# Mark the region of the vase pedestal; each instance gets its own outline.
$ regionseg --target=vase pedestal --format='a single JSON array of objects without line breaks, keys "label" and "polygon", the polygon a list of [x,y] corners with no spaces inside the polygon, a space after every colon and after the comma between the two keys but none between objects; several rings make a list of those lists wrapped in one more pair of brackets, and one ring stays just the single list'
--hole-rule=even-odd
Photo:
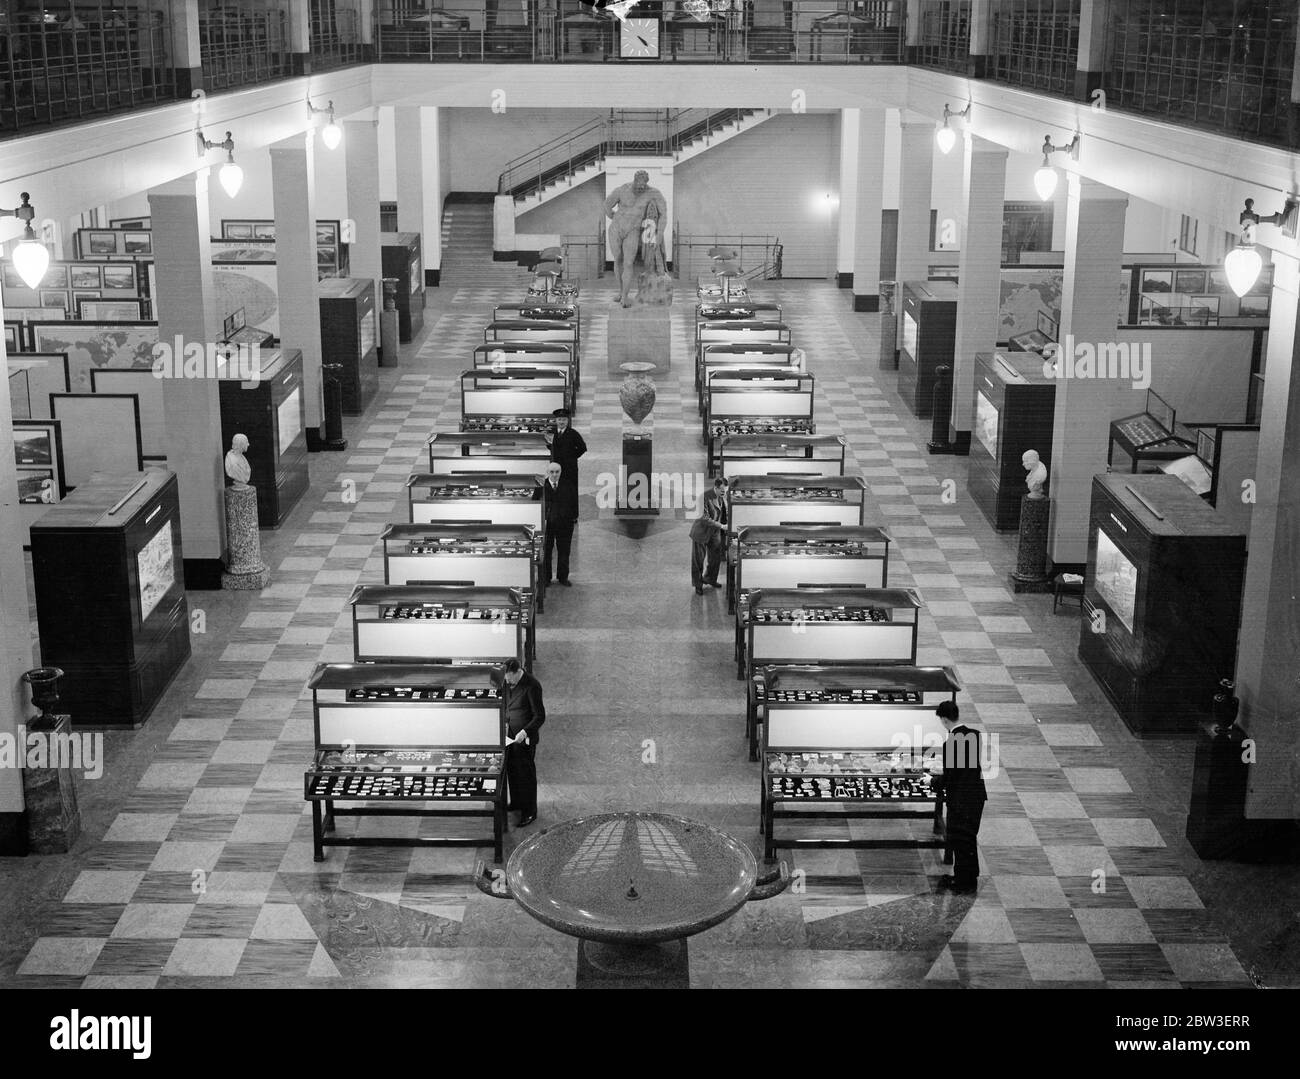
[{"label": "vase pedestal", "polygon": [[629,308],[611,307],[608,323],[608,349],[607,374],[618,377],[621,364],[647,362],[655,365],[656,369],[649,377],[656,378],[668,373],[671,363],[671,333],[670,308],[657,306],[636,306]]},{"label": "vase pedestal", "polygon": [[622,464],[619,477],[615,517],[654,517],[659,515],[659,510],[652,505],[653,447],[652,435],[648,433],[624,433],[622,445]]}]

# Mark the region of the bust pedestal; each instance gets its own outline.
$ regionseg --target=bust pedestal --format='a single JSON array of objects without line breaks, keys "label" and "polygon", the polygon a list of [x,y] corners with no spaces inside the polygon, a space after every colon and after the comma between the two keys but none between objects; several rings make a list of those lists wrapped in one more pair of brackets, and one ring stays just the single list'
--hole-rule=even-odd
[{"label": "bust pedestal", "polygon": [[230,590],[248,590],[265,588],[270,580],[269,568],[261,561],[256,494],[256,489],[251,486],[240,488],[231,486],[225,489],[226,528],[229,563],[222,575],[222,588]]},{"label": "bust pedestal", "polygon": [[615,307],[610,310],[608,326],[607,374],[617,377],[621,374],[620,365],[631,362],[655,364],[656,369],[650,377],[661,377],[671,368],[671,327],[669,307],[640,305],[627,308]]},{"label": "bust pedestal", "polygon": [[1019,531],[1019,543],[1016,568],[1012,575],[1013,591],[1017,593],[1048,592],[1051,587],[1051,579],[1046,571],[1048,530],[1050,503],[1046,497],[1035,498],[1027,494],[1022,497]]}]

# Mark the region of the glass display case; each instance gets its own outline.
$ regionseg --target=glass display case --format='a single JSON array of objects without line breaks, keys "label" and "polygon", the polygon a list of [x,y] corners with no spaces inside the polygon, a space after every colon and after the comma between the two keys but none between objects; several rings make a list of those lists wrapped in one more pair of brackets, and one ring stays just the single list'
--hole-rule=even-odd
[{"label": "glass display case", "polygon": [[528,430],[535,430],[539,422],[544,426],[551,422],[555,410],[570,407],[569,393],[565,384],[541,377],[525,381],[518,372],[497,374],[491,371],[468,371],[461,378],[461,430],[493,430],[516,423],[524,424]]},{"label": "glass display case", "polygon": [[353,617],[354,657],[357,662],[414,663],[499,663],[513,657],[530,668],[535,655],[533,596],[521,589],[462,586],[409,586],[359,585],[349,599]]},{"label": "glass display case", "polygon": [[790,326],[780,321],[754,318],[737,320],[708,320],[697,323],[696,332],[696,390],[700,390],[703,385],[702,371],[704,350],[711,345],[727,345],[740,346],[738,351],[743,352],[748,346],[767,344],[791,344]]},{"label": "glass display case", "polygon": [[721,440],[733,434],[815,434],[814,406],[815,376],[796,372],[743,368],[712,370],[707,375],[702,435],[709,449],[709,474],[713,476],[720,464]]},{"label": "glass display case", "polygon": [[951,282],[927,281],[906,281],[902,289],[902,337],[899,358],[898,391],[914,414],[921,418],[929,418],[932,414],[936,369],[939,365],[952,365],[954,358],[957,306],[957,286]]},{"label": "glass display case", "polygon": [[540,532],[543,528],[542,482],[534,474],[455,476],[415,473],[407,481],[410,522],[423,524],[456,522],[501,525],[526,525]]},{"label": "glass display case", "polygon": [[1234,669],[1245,562],[1246,535],[1174,476],[1110,473],[1094,477],[1079,655],[1135,735],[1193,735],[1211,715],[1211,704],[1219,679],[1231,676]]},{"label": "glass display case", "polygon": [[473,350],[473,365],[475,369],[488,369],[494,371],[508,372],[517,368],[530,369],[552,369],[565,373],[572,394],[576,394],[580,386],[580,377],[573,347],[560,342],[508,341],[484,342]]},{"label": "glass display case", "polygon": [[722,369],[763,369],[800,373],[803,368],[803,354],[787,341],[757,341],[750,343],[702,342],[697,350],[696,381],[698,412],[704,413],[704,389],[712,372]]},{"label": "glass display case", "polygon": [[839,476],[844,474],[848,445],[843,435],[790,435],[748,434],[725,436],[720,443],[718,474],[728,479],[741,475],[759,476],[784,475]]},{"label": "glass display case", "polygon": [[409,343],[422,329],[425,296],[420,234],[408,232],[380,233],[382,274],[384,278],[397,280],[395,300],[398,313],[399,339],[400,343]]},{"label": "glass display case", "polygon": [[460,432],[433,432],[428,441],[429,471],[435,475],[510,474],[533,474],[544,472],[550,459],[550,448],[543,433],[482,432],[470,435]]},{"label": "glass display case", "polygon": [[1145,412],[1111,422],[1107,465],[1113,471],[1133,474],[1159,472],[1161,463],[1195,454],[1196,449],[1195,432],[1176,423],[1176,410],[1153,390],[1147,390]]},{"label": "glass display case", "polygon": [[[761,828],[766,859],[775,859],[777,848],[943,848],[942,801],[931,780],[942,769],[942,748],[946,734],[934,710],[941,699],[954,700],[961,687],[949,668],[772,666],[760,672],[764,693],[761,748]],[[923,837],[885,838],[868,835],[861,828],[846,836],[842,823],[846,820],[905,820],[923,825]],[[778,824],[800,824],[799,835],[777,836]],[[836,822],[820,834],[806,825],[823,820]]]},{"label": "glass display case", "polygon": [[[492,368],[479,367],[463,372],[461,378],[463,411],[465,406],[465,394],[496,390],[540,390],[559,394],[561,403],[557,408],[564,407],[573,412],[576,406],[568,371],[559,366],[527,367],[511,365]],[[541,407],[542,402],[537,402],[529,407]]]},{"label": "glass display case", "polygon": [[761,588],[793,588],[826,586],[882,588],[887,586],[890,537],[885,530],[879,527],[802,525],[798,526],[749,526],[737,531],[728,562],[728,590],[729,612],[735,612],[741,598],[750,590]]},{"label": "glass display case", "polygon": [[342,386],[344,414],[359,415],[372,400],[378,388],[378,357],[374,282],[355,278],[325,278],[318,283],[321,327],[322,363],[341,365],[340,379]]},{"label": "glass display case", "polygon": [[542,535],[527,525],[484,525],[462,523],[433,525],[411,524],[392,524],[382,533],[385,567],[385,585],[459,585],[483,587],[516,588],[536,596],[538,612],[544,611],[545,587],[538,574],[542,556]]},{"label": "glass display case", "polygon": [[[326,846],[493,846],[496,861],[502,860],[505,823],[504,745],[506,728],[499,667],[385,664],[319,664],[308,684],[312,693],[315,751],[304,777],[304,795],[312,810],[314,860],[324,861]],[[406,816],[433,818],[491,819],[491,835],[346,836],[337,833],[337,817]],[[410,803],[435,803],[435,808],[418,808]]]},{"label": "glass display case", "polygon": [[730,481],[728,493],[729,515],[729,530],[733,535],[752,526],[819,525],[861,526],[865,524],[865,481],[859,476],[820,477],[788,476],[739,476]]},{"label": "glass display case", "polygon": [[576,361],[580,362],[579,338],[580,330],[576,323],[560,320],[521,319],[495,319],[484,328],[484,342],[498,345],[505,342],[536,343],[549,343],[566,345],[571,349]]}]

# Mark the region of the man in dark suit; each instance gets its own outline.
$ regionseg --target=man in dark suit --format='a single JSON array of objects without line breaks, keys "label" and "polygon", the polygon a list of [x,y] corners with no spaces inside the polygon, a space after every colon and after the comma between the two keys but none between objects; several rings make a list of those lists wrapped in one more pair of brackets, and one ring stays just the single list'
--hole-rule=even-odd
[{"label": "man in dark suit", "polygon": [[544,551],[542,574],[546,585],[552,580],[552,555],[556,554],[555,572],[561,585],[569,586],[570,557],[573,529],[578,516],[577,489],[564,484],[562,477],[562,464],[553,460],[549,465],[540,490],[540,497],[543,503]]},{"label": "man in dark suit", "polygon": [[540,728],[546,718],[541,685],[536,678],[524,670],[518,660],[511,658],[504,663],[505,672],[502,690],[508,731],[505,758],[507,810],[519,810],[519,827],[526,827],[535,821],[537,816],[537,783],[535,757]]},{"label": "man in dark suit", "polygon": [[587,447],[581,435],[572,428],[570,411],[562,408],[553,411],[554,431],[546,433],[545,438],[551,452],[551,461],[560,463],[562,468],[561,483],[572,490],[573,497],[575,504],[578,497],[578,459],[587,452]]},{"label": "man in dark suit", "polygon": [[958,705],[950,700],[939,703],[936,712],[948,733],[943,750],[944,770],[939,783],[944,793],[946,808],[946,835],[954,860],[953,876],[943,876],[938,883],[939,888],[948,888],[958,894],[974,894],[977,888],[979,873],[977,837],[987,796],[982,770],[983,732],[977,724],[960,723]]},{"label": "man in dark suit", "polygon": [[722,555],[726,548],[726,526],[728,522],[728,509],[726,501],[727,481],[720,477],[715,479],[711,490],[704,495],[702,513],[692,526],[690,534],[692,546],[691,576],[696,595],[702,595],[705,587],[719,588],[718,574]]}]

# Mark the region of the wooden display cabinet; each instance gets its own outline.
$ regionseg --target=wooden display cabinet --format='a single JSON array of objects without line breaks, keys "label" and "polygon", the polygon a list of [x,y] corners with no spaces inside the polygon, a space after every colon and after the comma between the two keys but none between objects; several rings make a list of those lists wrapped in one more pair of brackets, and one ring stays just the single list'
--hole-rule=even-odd
[{"label": "wooden display cabinet", "polygon": [[137,728],[142,726],[191,652],[181,544],[182,536],[177,480],[172,472],[151,467],[142,473],[96,474],[31,525],[32,560],[42,665],[59,667],[65,672],[60,710],[69,713],[76,728]]},{"label": "wooden display cabinet", "polygon": [[543,529],[542,484],[535,475],[482,475],[459,477],[417,472],[408,478],[407,485],[410,521],[417,524],[482,523],[498,525],[526,525],[540,533]]},{"label": "wooden display cabinet", "polygon": [[1235,664],[1246,553],[1246,535],[1173,475],[1108,473],[1094,477],[1079,654],[1130,729],[1137,735],[1195,735],[1212,716],[1211,705],[1220,679],[1232,676]]},{"label": "wooden display cabinet", "polygon": [[[504,740],[506,728],[501,690],[502,676],[498,667],[384,664],[320,664],[308,684],[312,692],[315,742],[314,760],[304,775],[304,795],[312,810],[314,860],[324,861],[326,846],[477,847],[492,843],[496,862],[502,861],[505,824]],[[491,819],[491,836],[340,836],[335,830],[337,817],[408,816],[431,818]],[[417,808],[413,803],[431,803],[436,808]]]},{"label": "wooden display cabinet", "polygon": [[785,322],[756,319],[707,322],[697,323],[696,351],[696,390],[701,391],[705,383],[703,375],[703,356],[710,346],[733,346],[737,352],[744,353],[752,346],[778,344],[791,345],[790,327]]},{"label": "wooden display cabinet", "polygon": [[806,477],[802,476],[739,476],[730,481],[728,493],[728,529],[734,536],[743,529],[755,526],[829,525],[860,526],[865,524],[865,482],[861,476]]},{"label": "wooden display cabinet", "polygon": [[361,414],[373,398],[378,388],[378,315],[373,281],[350,278],[324,278],[318,284],[318,294],[320,307],[322,363],[340,365],[342,369],[340,376],[344,414]]},{"label": "wooden display cabinet", "polygon": [[251,469],[250,482],[256,489],[260,528],[275,528],[282,524],[309,486],[305,427],[305,390],[300,349],[282,349],[261,353],[262,367],[257,382],[243,382],[235,375],[218,379],[223,451],[229,449],[234,435],[241,432],[250,440],[246,458]]},{"label": "wooden display cabinet", "polygon": [[425,287],[420,234],[407,232],[380,233],[382,274],[386,278],[397,280],[395,303],[398,312],[399,338],[400,343],[408,343],[422,330],[425,295]]},{"label": "wooden display cabinet", "polygon": [[[790,418],[806,421],[811,433],[813,428],[815,379],[813,375],[800,372],[757,368],[728,368],[709,370],[703,395],[702,438],[707,444],[714,430],[742,424],[763,424],[772,419]],[[716,446],[710,446],[711,456],[720,462],[721,439]]]},{"label": "wooden display cabinet", "polygon": [[[940,700],[954,700],[960,687],[949,668],[811,667],[767,667],[762,673],[765,704],[762,728],[761,825],[766,859],[775,859],[777,848],[944,848],[945,844],[941,798],[930,778],[943,769],[942,748],[946,733],[934,710]],[[931,825],[932,837],[921,839],[845,838],[844,819],[909,820]],[[828,819],[836,823],[822,836],[780,837],[774,833],[779,822],[804,822]]]},{"label": "wooden display cabinet", "polygon": [[1030,352],[1002,353],[977,353],[973,404],[974,426],[971,442],[968,487],[973,499],[996,530],[1012,530],[1019,527],[1021,500],[1027,491],[1021,458],[1026,450],[1037,450],[1044,465],[1051,469],[1055,404],[1055,382],[1044,375],[1042,357]]},{"label": "wooden display cabinet", "polygon": [[751,434],[728,436],[721,441],[719,453],[719,476],[729,479],[742,475],[757,476],[805,475],[822,476],[840,476],[844,474],[847,451],[847,440],[841,435],[781,435]]},{"label": "wooden display cabinet", "polygon": [[359,585],[348,600],[353,615],[354,657],[357,662],[411,663],[464,663],[499,664],[512,657],[530,668],[535,657],[533,597],[521,589],[456,586],[409,586]]},{"label": "wooden display cabinet", "polygon": [[[569,395],[566,386],[553,382],[537,381],[525,386],[502,376],[496,384],[475,388],[475,373],[471,372],[461,379],[461,430],[497,430],[518,425],[527,430],[536,430],[539,423],[543,430],[552,423],[554,411],[569,406]],[[498,377],[490,373],[477,376],[488,381]]]},{"label": "wooden display cabinet", "polygon": [[868,526],[777,526],[759,525],[740,529],[731,547],[727,570],[729,613],[733,613],[747,592],[761,588],[847,587],[860,588],[883,588],[887,587],[890,537],[884,529]]},{"label": "wooden display cabinet", "polygon": [[492,341],[476,346],[473,352],[473,365],[475,369],[485,369],[507,372],[517,369],[553,369],[565,372],[572,397],[581,386],[575,350],[570,345],[558,342],[536,341]]},{"label": "wooden display cabinet", "polygon": [[533,368],[511,365],[504,369],[476,368],[463,372],[461,377],[462,397],[462,414],[466,413],[466,394],[474,394],[497,390],[541,390],[562,395],[556,408],[564,407],[572,411],[576,409],[576,403],[567,371],[556,366],[538,367]]},{"label": "wooden display cabinet", "polygon": [[899,344],[899,393],[917,417],[927,418],[931,417],[937,367],[954,363],[957,307],[957,286],[954,282],[910,281],[904,283],[902,293],[902,334]]}]

